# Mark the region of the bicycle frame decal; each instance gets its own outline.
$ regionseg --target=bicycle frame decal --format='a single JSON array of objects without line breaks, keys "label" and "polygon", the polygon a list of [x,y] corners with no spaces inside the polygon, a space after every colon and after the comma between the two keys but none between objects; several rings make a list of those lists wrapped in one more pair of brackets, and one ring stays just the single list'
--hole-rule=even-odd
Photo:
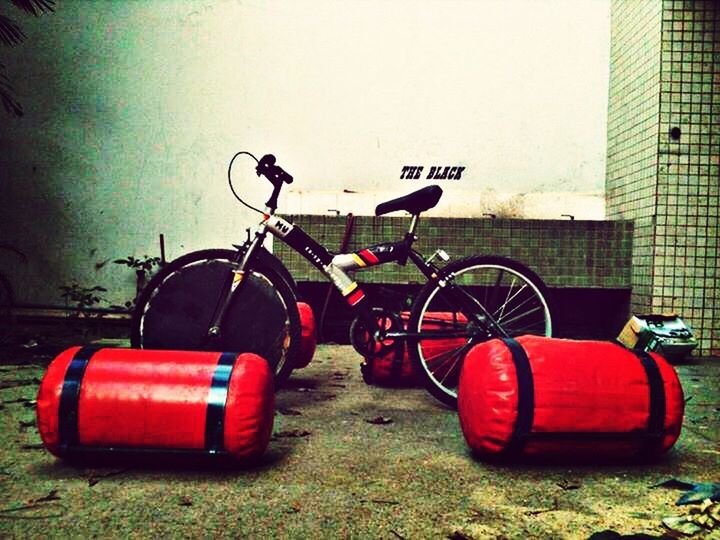
[{"label": "bicycle frame decal", "polygon": [[282,239],[286,237],[293,229],[294,225],[290,223],[278,216],[273,215],[268,217],[264,224],[270,232],[274,235]]},{"label": "bicycle frame decal", "polygon": [[356,306],[365,296],[364,292],[359,288],[358,284],[347,275],[342,267],[335,265],[333,256],[321,245],[298,226],[290,223],[278,216],[270,216],[264,223],[265,227],[273,234],[281,239],[290,247],[302,255],[328,278],[340,292],[350,306]]},{"label": "bicycle frame decal", "polygon": [[408,251],[407,242],[401,242],[380,244],[359,250],[352,253],[336,255],[332,261],[334,265],[345,271],[356,270],[390,262],[395,262],[402,263],[406,260]]}]

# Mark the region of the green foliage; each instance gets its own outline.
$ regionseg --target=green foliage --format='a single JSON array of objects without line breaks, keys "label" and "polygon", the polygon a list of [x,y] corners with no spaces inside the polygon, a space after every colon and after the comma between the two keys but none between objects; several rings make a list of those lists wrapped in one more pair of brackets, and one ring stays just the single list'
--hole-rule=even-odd
[{"label": "green foliage", "polygon": [[160,265],[161,261],[160,257],[150,257],[147,255],[142,256],[144,257],[138,259],[133,256],[130,256],[124,259],[117,259],[113,261],[113,263],[127,266],[132,269],[143,271],[146,275],[152,272],[153,268]]},{"label": "green foliage", "polygon": [[107,300],[101,295],[108,290],[98,285],[88,287],[81,285],[75,280],[69,285],[65,285],[58,287],[62,292],[61,297],[65,299],[66,305],[76,309],[67,316],[72,328],[76,326],[75,330],[82,328],[83,334],[87,334],[99,331],[102,318],[102,313],[92,310]]},{"label": "green foliage", "polygon": [[123,259],[117,259],[112,262],[115,264],[123,265],[135,270],[136,276],[136,296],[131,300],[126,301],[123,305],[112,305],[110,308],[121,311],[132,311],[136,304],[137,298],[144,287],[148,278],[156,268],[160,266],[162,262],[160,257],[151,257],[147,255],[143,255],[140,259],[133,256],[129,256]]},{"label": "green foliage", "polygon": [[[24,114],[22,106],[15,98],[13,89],[8,78],[5,73],[5,66],[0,62],[0,100],[6,112],[12,116],[20,117]],[[16,46],[23,42],[26,37],[19,25],[12,19],[0,13],[0,43],[10,47]],[[28,14],[35,16],[54,11],[54,0],[8,0],[11,4]]]},{"label": "green foliage", "polygon": [[74,281],[69,285],[64,285],[58,288],[62,291],[61,297],[65,299],[66,305],[71,305],[81,310],[85,310],[96,307],[106,300],[100,294],[108,291],[102,286],[97,285],[90,287],[82,286],[78,283]]}]

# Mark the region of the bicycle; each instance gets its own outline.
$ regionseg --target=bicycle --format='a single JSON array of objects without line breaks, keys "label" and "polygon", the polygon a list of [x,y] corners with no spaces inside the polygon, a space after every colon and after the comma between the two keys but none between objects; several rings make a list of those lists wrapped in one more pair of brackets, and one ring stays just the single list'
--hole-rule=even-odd
[{"label": "bicycle", "polygon": [[[380,356],[393,348],[398,340],[406,342],[411,360],[432,396],[452,408],[457,405],[457,388],[464,355],[476,344],[492,338],[528,334],[551,335],[552,327],[546,286],[534,272],[518,261],[496,256],[473,256],[447,263],[450,257],[440,248],[428,259],[412,248],[421,214],[437,205],[443,189],[434,184],[376,206],[376,216],[404,210],[411,215],[409,229],[401,240],[373,245],[348,253],[332,253],[299,227],[275,214],[283,185],[293,183],[293,177],[276,164],[275,156],[266,155],[259,160],[247,152],[237,152],[228,166],[228,183],[233,194],[242,204],[263,215],[255,234],[233,250],[215,249],[192,252],[166,265],[142,291],[133,314],[132,346],[149,348],[252,351],[263,355],[273,368],[278,386],[291,374],[299,340],[299,321],[294,280],[281,261],[262,247],[268,234],[272,234],[306,259],[331,281],[356,315],[349,334],[352,345],[364,357]],[[405,265],[411,261],[427,280],[413,302],[409,315],[373,307],[351,272],[390,263]],[[274,189],[263,211],[246,203],[233,188],[231,170],[236,157],[247,154],[256,161],[255,173],[269,180]],[[446,264],[435,264],[437,258]]]}]

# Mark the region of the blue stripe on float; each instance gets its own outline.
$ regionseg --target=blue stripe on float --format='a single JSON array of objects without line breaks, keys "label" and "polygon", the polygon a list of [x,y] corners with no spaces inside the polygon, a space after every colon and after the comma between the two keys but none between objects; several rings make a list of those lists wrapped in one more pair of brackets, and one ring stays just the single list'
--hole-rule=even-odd
[{"label": "blue stripe on float", "polygon": [[79,434],[78,421],[80,390],[87,366],[92,357],[100,348],[94,347],[82,347],[76,352],[67,369],[61,391],[58,414],[60,448],[62,452],[66,452],[69,448],[79,446]]},{"label": "blue stripe on float", "polygon": [[235,362],[240,353],[233,352],[225,352],[220,355],[213,377],[208,395],[205,436],[205,449],[211,453],[223,452],[224,448],[224,424],[225,408],[227,399],[229,384]]}]

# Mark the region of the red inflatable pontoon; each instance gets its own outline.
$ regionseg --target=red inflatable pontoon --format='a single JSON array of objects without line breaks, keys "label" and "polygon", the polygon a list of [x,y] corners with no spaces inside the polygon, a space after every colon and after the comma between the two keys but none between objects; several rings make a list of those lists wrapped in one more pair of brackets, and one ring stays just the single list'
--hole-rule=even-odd
[{"label": "red inflatable pontoon", "polygon": [[303,302],[298,302],[297,306],[299,314],[301,326],[301,335],[300,348],[298,358],[294,367],[296,369],[300,369],[308,366],[313,358],[317,345],[317,331],[315,318],[311,306]]},{"label": "red inflatable pontoon", "polygon": [[75,347],[63,352],[51,363],[41,383],[37,399],[37,421],[41,438],[49,451],[61,457],[89,451],[111,452],[120,451],[196,452],[210,454],[229,454],[241,460],[257,457],[265,451],[271,434],[274,416],[273,377],[267,362],[255,354],[243,353],[193,352]]},{"label": "red inflatable pontoon", "polygon": [[[416,371],[412,363],[406,342],[402,340],[395,341],[387,339],[390,349],[374,357],[366,358],[362,366],[363,378],[367,384],[392,387],[411,386],[422,386],[422,380]],[[458,347],[462,347],[466,342],[466,338],[449,338],[447,339],[431,339],[421,340],[420,346],[425,359],[431,359],[439,357]],[[428,331],[443,329],[447,330],[449,323],[465,324],[466,319],[461,313],[443,312],[429,312],[425,314],[422,329]],[[407,330],[407,324],[409,317],[409,312],[403,312],[399,315],[403,325]],[[439,378],[444,374],[436,371],[434,375]]]},{"label": "red inflatable pontoon", "polygon": [[643,455],[657,455],[670,449],[679,437],[684,411],[683,391],[674,369],[658,354],[637,353],[613,342],[575,341],[524,335],[514,340],[495,339],[478,345],[467,354],[461,375],[458,393],[458,409],[461,426],[468,444],[477,456],[521,455],[540,456],[557,454],[604,459],[612,459]]}]

